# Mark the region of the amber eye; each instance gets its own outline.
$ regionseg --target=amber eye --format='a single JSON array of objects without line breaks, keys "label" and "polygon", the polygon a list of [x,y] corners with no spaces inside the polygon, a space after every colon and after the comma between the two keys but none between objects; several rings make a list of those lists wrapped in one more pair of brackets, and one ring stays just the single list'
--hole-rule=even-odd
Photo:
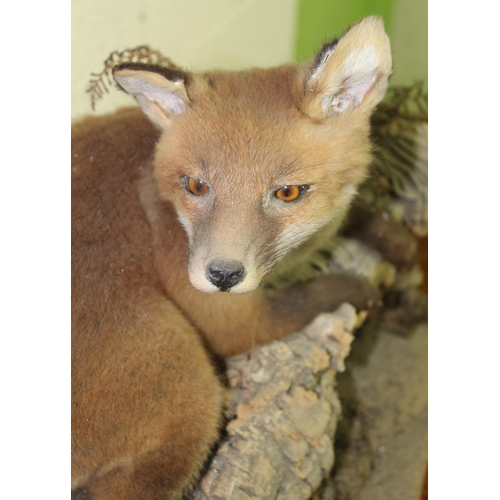
[{"label": "amber eye", "polygon": [[287,185],[282,187],[275,191],[275,196],[279,199],[283,201],[289,202],[298,200],[303,194],[307,190],[308,186]]},{"label": "amber eye", "polygon": [[185,186],[188,191],[192,194],[196,196],[202,196],[208,193],[209,188],[207,183],[199,179],[187,178],[185,180]]}]

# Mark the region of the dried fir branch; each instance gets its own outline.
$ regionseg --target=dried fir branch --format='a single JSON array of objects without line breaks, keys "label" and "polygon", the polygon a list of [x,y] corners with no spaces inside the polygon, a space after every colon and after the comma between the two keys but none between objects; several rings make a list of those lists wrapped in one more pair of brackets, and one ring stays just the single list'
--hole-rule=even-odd
[{"label": "dried fir branch", "polygon": [[418,121],[423,122],[428,122],[428,94],[424,86],[424,80],[416,81],[413,85],[407,86],[395,86],[389,87],[386,97],[372,116],[372,123],[375,128],[395,119],[404,119],[414,122]]},{"label": "dried fir branch", "polygon": [[424,237],[427,233],[428,201],[428,94],[424,87],[424,81],[419,81],[410,86],[397,86],[389,88],[386,99],[372,115],[372,140],[375,147],[374,161],[371,166],[371,176],[360,189],[361,196],[356,200],[375,210],[391,213],[398,220],[402,220],[414,234]]},{"label": "dried fir branch", "polygon": [[[166,57],[159,51],[151,49],[149,46],[144,45],[130,49],[126,49],[120,52],[116,51],[112,52],[108,58],[104,62],[104,69],[99,73],[91,73],[91,77],[89,85],[86,91],[90,94],[92,109],[95,110],[95,104],[97,100],[102,98],[103,94],[109,92],[108,86],[113,87],[112,73],[112,69],[118,65],[127,62],[137,62],[145,64],[167,66],[165,67],[176,68],[176,66],[170,59]],[[106,84],[105,79],[107,79],[108,87]]]}]

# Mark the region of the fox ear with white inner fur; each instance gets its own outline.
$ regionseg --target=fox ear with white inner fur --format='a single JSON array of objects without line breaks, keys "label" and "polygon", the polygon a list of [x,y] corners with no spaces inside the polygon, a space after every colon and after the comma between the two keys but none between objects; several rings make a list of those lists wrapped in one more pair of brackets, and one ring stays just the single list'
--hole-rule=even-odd
[{"label": "fox ear with white inner fur", "polygon": [[339,40],[326,44],[316,57],[305,83],[303,106],[305,113],[315,119],[322,119],[332,116],[344,115],[355,109],[359,109],[369,113],[380,101],[384,96],[388,85],[388,79],[392,71],[392,61],[390,43],[381,18],[373,16],[362,20],[347,30]]},{"label": "fox ear with white inner fur", "polygon": [[114,67],[113,76],[121,89],[135,97],[145,114],[150,118],[153,123],[163,129],[169,126],[173,117],[181,113],[186,109],[190,102],[186,88],[189,78],[188,74],[180,70],[157,66],[153,66],[136,63],[125,63]]}]

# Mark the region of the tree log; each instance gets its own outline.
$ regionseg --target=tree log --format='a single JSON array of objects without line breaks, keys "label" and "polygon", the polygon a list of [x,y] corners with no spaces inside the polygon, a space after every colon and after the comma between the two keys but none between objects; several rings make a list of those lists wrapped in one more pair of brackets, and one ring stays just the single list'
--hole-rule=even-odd
[{"label": "tree log", "polygon": [[309,499],[331,470],[334,462],[333,448],[334,434],[342,411],[335,389],[335,372],[344,370],[344,360],[349,352],[354,330],[361,324],[367,314],[359,313],[349,304],[343,304],[336,312],[321,314],[305,329],[282,340],[256,348],[248,354],[227,359],[228,377],[233,396],[228,415],[230,419],[223,439],[207,473],[191,496],[192,500],[221,499],[241,500],[252,499]]}]

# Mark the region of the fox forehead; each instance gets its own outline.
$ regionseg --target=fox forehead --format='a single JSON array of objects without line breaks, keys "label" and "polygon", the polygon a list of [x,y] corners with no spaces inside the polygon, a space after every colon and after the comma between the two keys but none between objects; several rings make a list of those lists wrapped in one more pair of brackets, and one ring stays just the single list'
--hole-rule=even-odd
[{"label": "fox forehead", "polygon": [[[303,91],[297,84],[297,66],[284,66],[267,70],[254,70],[234,73],[228,72],[213,72],[202,75],[204,87],[202,92],[193,91],[191,106],[177,118],[158,145],[156,157],[157,174],[181,176],[185,175],[200,178],[210,183],[231,185],[246,178],[269,187],[287,183],[300,184],[317,182],[326,174],[340,175],[353,166],[353,162],[365,163],[369,152],[368,129],[364,120],[352,123],[313,120],[300,110],[300,102]],[[349,154],[349,150],[356,153],[354,158]]]}]

